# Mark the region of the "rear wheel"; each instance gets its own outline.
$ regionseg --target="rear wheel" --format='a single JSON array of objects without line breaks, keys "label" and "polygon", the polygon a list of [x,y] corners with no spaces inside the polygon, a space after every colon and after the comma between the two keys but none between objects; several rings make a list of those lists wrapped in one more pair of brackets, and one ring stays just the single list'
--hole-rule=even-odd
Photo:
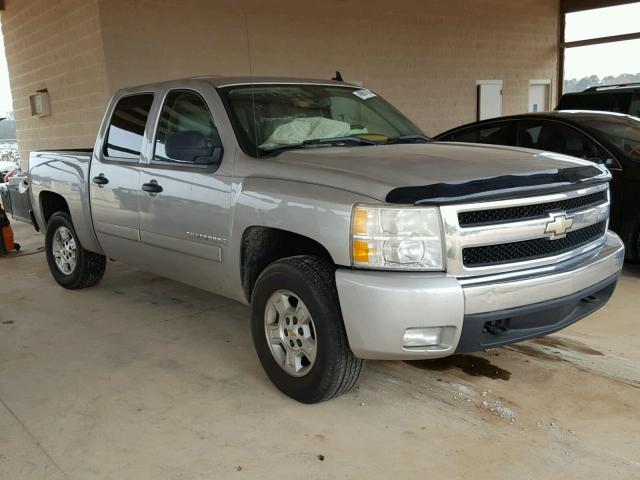
[{"label": "rear wheel", "polygon": [[277,388],[290,397],[304,403],[315,403],[330,399],[348,391],[355,385],[363,367],[363,361],[355,357],[349,347],[342,319],[335,285],[333,265],[317,257],[299,256],[280,260],[267,267],[257,280],[252,297],[252,330],[254,345],[265,372]]},{"label": "rear wheel", "polygon": [[45,249],[50,272],[58,284],[67,289],[79,289],[94,286],[102,279],[106,268],[106,257],[92,252],[86,251],[79,242],[69,214],[62,212],[57,212],[49,220],[45,237]]}]

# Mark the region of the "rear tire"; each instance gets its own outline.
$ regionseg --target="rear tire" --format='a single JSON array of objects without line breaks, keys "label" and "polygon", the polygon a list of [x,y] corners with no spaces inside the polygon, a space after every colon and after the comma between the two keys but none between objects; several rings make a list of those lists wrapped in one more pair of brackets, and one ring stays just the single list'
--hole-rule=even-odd
[{"label": "rear tire", "polygon": [[51,216],[48,222],[45,237],[45,249],[48,264],[51,274],[58,284],[67,289],[80,289],[94,286],[99,283],[103,276],[106,268],[106,257],[86,250],[81,245],[78,239],[70,217],[68,213],[58,212]]},{"label": "rear tire", "polygon": [[[347,392],[355,385],[363,369],[364,361],[354,356],[349,346],[341,314],[335,283],[335,266],[317,257],[307,256],[295,256],[272,263],[259,276],[252,294],[252,335],[255,348],[265,372],[276,387],[286,395],[303,403],[311,404],[327,400]],[[286,314],[275,313],[273,299],[276,294],[292,300],[284,301]],[[305,342],[305,338],[313,344],[312,355],[306,355],[293,342]],[[297,356],[298,371],[289,367],[297,362],[288,363],[284,356],[279,357],[277,351]],[[309,322],[298,321],[295,315],[303,306],[310,317]],[[267,335],[277,331],[280,325],[283,329],[280,337],[272,335],[269,341]],[[287,347],[290,342],[293,349]]]}]

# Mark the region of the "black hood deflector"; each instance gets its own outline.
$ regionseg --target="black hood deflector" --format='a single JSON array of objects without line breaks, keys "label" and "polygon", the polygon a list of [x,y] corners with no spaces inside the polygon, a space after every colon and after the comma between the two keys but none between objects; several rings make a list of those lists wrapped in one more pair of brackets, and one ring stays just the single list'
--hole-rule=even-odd
[{"label": "black hood deflector", "polygon": [[577,186],[608,182],[612,177],[608,172],[595,166],[580,166],[529,174],[517,175],[510,175],[474,180],[463,183],[439,183],[431,185],[395,188],[387,194],[385,202],[399,204],[449,204],[472,200],[513,198],[517,197],[550,193],[573,189]]}]

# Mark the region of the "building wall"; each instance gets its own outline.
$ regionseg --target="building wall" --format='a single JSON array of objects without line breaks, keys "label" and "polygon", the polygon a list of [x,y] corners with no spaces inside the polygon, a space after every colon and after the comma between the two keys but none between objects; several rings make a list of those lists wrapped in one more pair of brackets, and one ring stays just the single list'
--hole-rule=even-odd
[{"label": "building wall", "polygon": [[[503,79],[503,114],[517,113],[527,110],[529,79],[556,79],[558,0],[395,0],[324,0],[320,2],[293,0],[27,0],[8,0],[2,19],[17,112],[22,149],[68,146],[90,146],[108,93],[125,86],[187,76],[257,74],[330,78],[338,69],[347,80],[359,80],[394,103],[430,135],[476,119],[476,80]],[[47,119],[28,119],[26,95],[44,85],[50,90],[53,114]],[[40,14],[48,32],[55,29],[66,47],[56,47],[34,31],[38,21],[25,28],[29,11]],[[47,60],[50,68],[43,69],[30,57],[35,52]],[[81,93],[83,102],[74,101],[74,95]],[[81,34],[84,42],[73,41]]]},{"label": "building wall", "polygon": [[[24,166],[30,150],[46,148],[72,148],[92,146],[105,103],[109,94],[99,22],[97,0],[5,0],[5,11],[1,12],[1,20],[9,71],[18,141]],[[31,117],[29,95],[45,87],[49,92],[52,115],[40,118]]]}]

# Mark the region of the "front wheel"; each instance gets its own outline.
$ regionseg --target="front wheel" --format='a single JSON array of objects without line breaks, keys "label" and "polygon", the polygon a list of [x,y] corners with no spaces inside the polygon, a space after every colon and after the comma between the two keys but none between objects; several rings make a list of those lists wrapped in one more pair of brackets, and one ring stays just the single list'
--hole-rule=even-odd
[{"label": "front wheel", "polygon": [[266,268],[257,280],[252,297],[252,332],[254,345],[264,370],[277,388],[290,397],[304,403],[316,403],[330,399],[348,391],[355,385],[363,368],[363,360],[356,358],[350,349],[343,323],[335,285],[334,266],[317,257],[297,256],[275,262]]},{"label": "front wheel", "polygon": [[47,224],[45,239],[45,248],[48,265],[51,273],[58,284],[67,289],[79,289],[94,286],[102,279],[106,268],[106,257],[86,250],[81,245],[78,239],[69,214],[62,212],[52,215]]}]

